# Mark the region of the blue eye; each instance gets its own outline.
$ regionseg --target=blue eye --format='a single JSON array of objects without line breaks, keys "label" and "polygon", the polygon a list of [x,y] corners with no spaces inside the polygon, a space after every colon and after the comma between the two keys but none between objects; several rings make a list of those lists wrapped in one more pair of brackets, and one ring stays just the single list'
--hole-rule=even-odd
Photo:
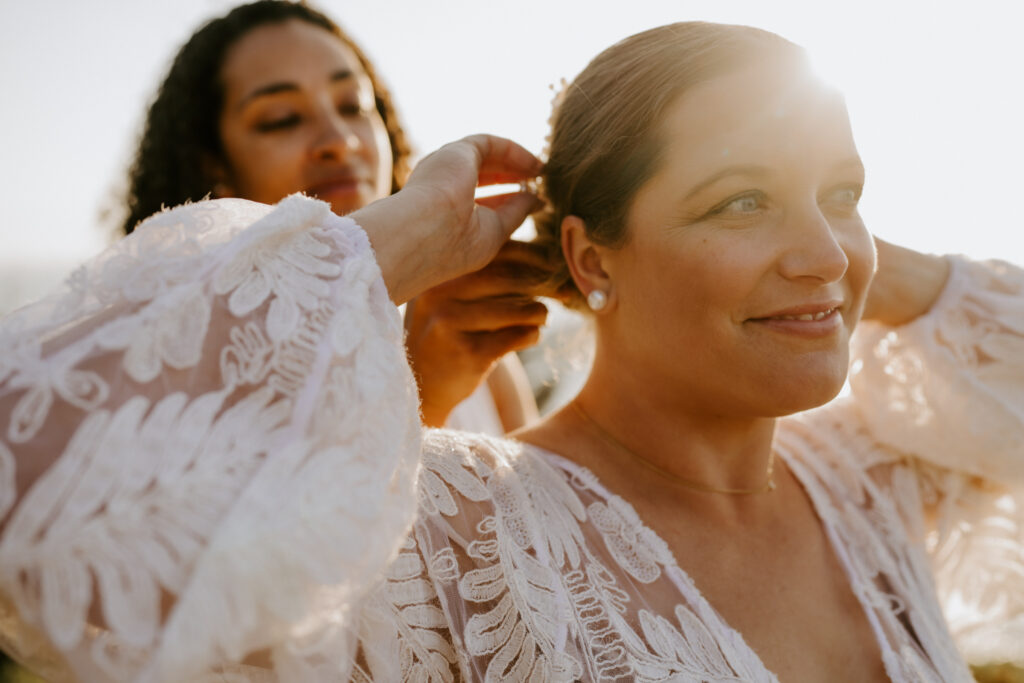
[{"label": "blue eye", "polygon": [[862,189],[860,185],[849,185],[837,188],[831,191],[825,198],[825,202],[832,205],[849,209],[855,209],[861,197]]},{"label": "blue eye", "polygon": [[732,211],[741,212],[751,212],[756,210],[760,207],[760,202],[758,197],[751,195],[747,195],[735,199],[728,203],[725,208]]},{"label": "blue eye", "polygon": [[761,210],[764,208],[766,201],[765,195],[759,191],[751,191],[731,198],[720,204],[708,213],[709,216],[720,215],[740,215],[751,214]]}]

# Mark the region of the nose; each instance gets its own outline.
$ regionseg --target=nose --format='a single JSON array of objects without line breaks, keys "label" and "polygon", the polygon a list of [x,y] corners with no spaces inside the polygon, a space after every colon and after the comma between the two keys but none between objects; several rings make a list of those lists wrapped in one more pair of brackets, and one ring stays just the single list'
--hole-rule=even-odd
[{"label": "nose", "polygon": [[332,109],[321,114],[315,137],[311,146],[311,153],[314,159],[329,161],[344,161],[348,155],[359,149],[362,143],[350,124],[345,118]]},{"label": "nose", "polygon": [[790,279],[812,279],[825,283],[839,281],[845,274],[849,266],[849,259],[842,243],[842,237],[816,204],[803,211],[791,221],[787,234],[787,245],[780,262],[780,269],[783,275]]}]

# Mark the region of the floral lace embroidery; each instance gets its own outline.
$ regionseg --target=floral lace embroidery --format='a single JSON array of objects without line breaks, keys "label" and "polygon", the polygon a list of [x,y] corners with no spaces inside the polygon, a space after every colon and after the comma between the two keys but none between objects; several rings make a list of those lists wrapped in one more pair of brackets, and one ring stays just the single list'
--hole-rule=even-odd
[{"label": "floral lace embroidery", "polygon": [[[391,555],[410,519],[419,435],[412,382],[401,345],[401,325],[385,291],[365,237],[350,221],[333,216],[324,203],[293,197],[272,208],[235,200],[202,203],[161,214],[69,278],[62,293],[12,314],[0,330],[0,397],[12,406],[0,440],[0,511],[9,511],[0,541],[0,592],[11,600],[20,619],[39,627],[81,677],[91,680],[201,680],[207,675],[259,679],[258,669],[235,665],[247,651],[268,649],[280,680],[302,680],[349,668],[348,632],[335,615],[349,613]],[[16,491],[15,463],[51,460],[26,490]],[[437,610],[418,606],[402,612],[415,629],[440,622]],[[48,425],[56,419],[77,428],[57,430],[67,443],[48,442]],[[354,388],[371,387],[361,392],[361,413],[351,407]],[[382,535],[359,534],[371,519]],[[362,300],[346,302],[350,290]]]},{"label": "floral lace embroidery", "polygon": [[643,583],[649,583],[661,577],[661,569],[659,565],[670,565],[675,563],[667,544],[642,523],[632,506],[617,496],[609,499],[608,504],[597,502],[591,504],[588,508],[588,514],[595,527],[601,531],[607,546],[618,563],[632,576]]},{"label": "floral lace embroidery", "polygon": [[341,272],[340,266],[327,260],[331,252],[322,229],[314,228],[301,231],[290,230],[275,235],[238,252],[219,272],[214,281],[214,292],[219,295],[230,294],[227,305],[234,316],[243,317],[272,297],[266,319],[267,334],[272,341],[279,341],[287,337],[299,322],[300,309],[315,310],[329,293],[329,287],[322,278],[336,278]]},{"label": "floral lace embroidery", "polygon": [[[451,541],[457,537],[464,554],[451,545],[430,551],[449,568],[468,560],[476,565],[460,574],[456,601],[436,576],[435,588],[452,626],[460,626],[470,667],[488,681],[567,680],[774,680],[762,667],[741,665],[715,644],[706,626],[683,604],[675,609],[676,626],[644,609],[637,609],[621,582],[629,577],[651,583],[662,576],[661,564],[675,566],[666,544],[640,521],[632,507],[618,497],[608,497],[584,507],[573,485],[600,486],[582,467],[563,474],[527,448],[505,441],[470,441],[454,432],[438,432],[424,454],[424,470],[421,474],[421,515],[417,535],[438,544],[440,528]],[[466,501],[485,501],[484,492],[489,492],[493,507],[484,508],[470,538],[439,523],[446,515],[463,525]],[[607,544],[607,557],[587,541],[585,529],[591,524]],[[455,572],[449,569],[444,575],[448,581]],[[701,678],[710,671],[714,679]]]},{"label": "floral lace embroidery", "polygon": [[[364,627],[361,635],[362,653],[369,670],[357,669],[366,679],[441,682],[449,683],[455,679],[452,668],[458,660],[447,629],[447,618],[436,604],[436,597],[414,539],[409,537],[402,549],[387,571],[384,584],[364,611]],[[397,663],[393,658],[397,653]]]},{"label": "floral lace embroidery", "polygon": [[[666,544],[641,522],[630,504],[606,493],[590,472],[561,461],[553,469],[537,451],[509,441],[468,438],[451,432],[435,432],[425,452],[418,537],[431,539],[423,549],[441,569],[433,584],[457,645],[465,643],[464,677],[493,681],[561,680],[714,681],[775,681],[756,656],[698,595],[691,606],[684,597],[694,586],[675,564]],[[902,519],[878,483],[842,463],[855,461],[834,451],[836,443],[820,440],[821,422],[809,417],[818,427],[805,431],[799,422],[785,424],[782,442],[787,458],[814,495],[815,506],[846,552],[852,587],[878,625],[887,672],[897,681],[969,680],[966,668],[956,654],[936,603],[926,604],[932,588],[923,553],[907,539]],[[626,588],[629,578],[648,586],[667,578],[687,588],[665,614],[643,605],[642,595]],[[441,520],[450,517],[465,529],[467,504],[479,514],[470,534],[456,531]],[[454,598],[446,586],[458,575],[458,595]],[[587,540],[595,532],[604,549]],[[592,498],[581,515],[582,495]]]}]

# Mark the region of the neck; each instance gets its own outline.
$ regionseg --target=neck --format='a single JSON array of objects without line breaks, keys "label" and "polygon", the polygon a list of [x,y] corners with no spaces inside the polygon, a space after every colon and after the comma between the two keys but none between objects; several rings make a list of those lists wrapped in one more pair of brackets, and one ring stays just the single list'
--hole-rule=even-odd
[{"label": "neck", "polygon": [[640,372],[635,364],[602,362],[596,357],[593,371],[576,401],[584,416],[574,409],[564,412],[562,419],[567,423],[575,419],[575,425],[566,428],[593,432],[604,444],[594,452],[624,472],[638,469],[636,459],[642,459],[656,477],[658,469],[665,474],[662,478],[695,483],[691,488],[698,494],[701,488],[722,491],[759,491],[764,489],[770,468],[775,420],[770,418],[723,415],[714,409],[714,404],[689,395],[663,378],[660,382]]}]

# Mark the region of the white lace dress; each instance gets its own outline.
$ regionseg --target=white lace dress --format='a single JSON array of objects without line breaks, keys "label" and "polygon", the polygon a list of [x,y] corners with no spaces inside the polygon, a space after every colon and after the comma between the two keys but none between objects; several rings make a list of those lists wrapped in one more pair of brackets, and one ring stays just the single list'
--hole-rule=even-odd
[{"label": "white lace dress", "polygon": [[[404,359],[400,319],[390,303],[364,233],[319,202],[293,196],[273,208],[231,199],[200,203],[161,214],[71,276],[61,292],[7,317],[0,329],[0,646],[52,680],[507,681],[774,681],[775,677],[705,600],[659,538],[639,520],[632,507],[571,461],[515,442],[441,430],[421,435],[413,379]],[[1010,265],[955,260],[950,283],[932,313],[898,330],[865,324],[859,331],[851,397],[780,423],[778,451],[806,488],[878,639],[888,673],[895,682],[971,680],[953,637],[970,653],[1019,655],[1024,636],[1024,349],[1024,274]]]}]

